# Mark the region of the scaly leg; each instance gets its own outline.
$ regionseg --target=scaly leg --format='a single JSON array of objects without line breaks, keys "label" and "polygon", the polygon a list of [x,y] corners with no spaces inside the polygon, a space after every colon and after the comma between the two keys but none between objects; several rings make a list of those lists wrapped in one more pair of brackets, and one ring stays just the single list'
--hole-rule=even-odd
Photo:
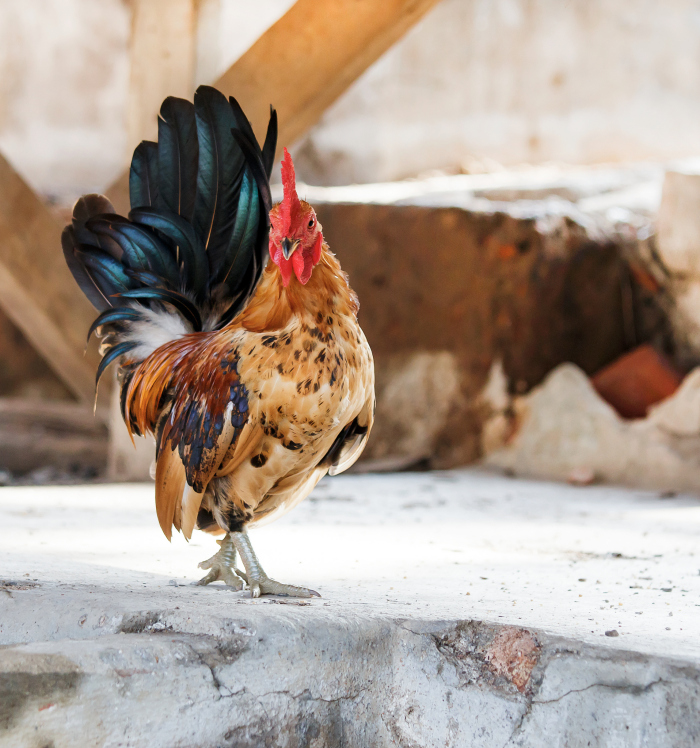
[{"label": "scaly leg", "polygon": [[246,579],[251,592],[251,597],[256,598],[265,594],[304,598],[321,596],[318,592],[306,588],[290,585],[282,584],[268,577],[262,568],[253,549],[246,531],[241,532],[234,532],[230,534],[233,544],[240,555],[243,564],[246,570]]},{"label": "scaly leg", "polygon": [[206,569],[210,569],[209,573],[195,584],[198,585],[206,585],[219,580],[223,581],[227,585],[233,587],[238,591],[243,589],[243,580],[237,576],[243,573],[235,568],[236,549],[232,540],[231,534],[227,534],[222,540],[215,541],[222,547],[214,556],[198,564],[199,568]]}]

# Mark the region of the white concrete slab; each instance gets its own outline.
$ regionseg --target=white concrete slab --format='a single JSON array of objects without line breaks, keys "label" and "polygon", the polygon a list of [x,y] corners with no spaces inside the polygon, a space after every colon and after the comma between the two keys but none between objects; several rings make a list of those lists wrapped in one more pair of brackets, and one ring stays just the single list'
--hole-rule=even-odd
[{"label": "white concrete slab", "polygon": [[[214,540],[198,532],[188,545],[179,535],[168,545],[156,524],[152,485],[100,485],[0,488],[0,578],[12,581],[0,596],[0,688],[10,672],[45,672],[47,664],[26,666],[25,657],[61,657],[60,682],[94,704],[81,718],[66,696],[64,714],[89,726],[87,742],[75,743],[59,717],[43,715],[59,697],[30,697],[5,715],[6,728],[17,741],[44,725],[55,745],[141,745],[148,735],[149,745],[391,745],[393,739],[404,745],[553,745],[544,740],[558,724],[562,740],[572,724],[559,708],[565,696],[578,699],[582,710],[616,708],[623,742],[598,742],[593,723],[575,727],[593,745],[695,745],[686,735],[700,737],[699,717],[671,719],[668,705],[700,698],[700,498],[599,486],[583,487],[511,479],[474,470],[437,473],[349,476],[325,480],[305,503],[276,523],[250,533],[259,556],[270,576],[318,589],[322,600],[251,599],[223,587],[198,588],[186,584],[200,576],[196,563],[215,552]],[[259,694],[255,708],[207,712],[182,723],[198,741],[175,743],[172,732],[154,726],[152,711],[138,712],[167,683],[167,714],[203,697],[196,689],[215,688],[219,700],[226,676],[236,681],[229,693]],[[112,709],[111,687],[135,674],[148,681],[134,691],[133,715],[120,699],[127,722],[96,729],[94,719]],[[299,724],[310,718],[335,723],[345,744],[319,731],[324,742],[299,742]],[[179,647],[207,649],[205,673],[181,681]],[[517,662],[500,668],[494,646],[515,635]],[[161,656],[172,665],[142,669],[116,660]],[[263,713],[285,729],[262,743]],[[354,732],[361,705],[375,743]],[[344,717],[323,712],[334,698],[351,710]],[[236,644],[236,656],[221,656],[222,641]],[[408,703],[415,709],[433,710],[415,724]],[[186,637],[215,637],[216,645],[195,643]],[[516,673],[524,661],[526,675],[519,681]],[[656,687],[682,689],[660,695]],[[4,714],[0,706],[0,745]],[[228,730],[237,742],[224,742]]]}]

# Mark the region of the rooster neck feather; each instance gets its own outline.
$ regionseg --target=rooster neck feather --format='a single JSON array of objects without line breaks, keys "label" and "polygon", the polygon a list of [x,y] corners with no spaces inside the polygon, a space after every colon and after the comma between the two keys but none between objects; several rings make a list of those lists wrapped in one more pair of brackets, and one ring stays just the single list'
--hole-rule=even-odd
[{"label": "rooster neck feather", "polygon": [[279,268],[272,262],[268,264],[256,293],[244,311],[232,322],[232,326],[242,327],[252,332],[264,332],[284,329],[296,317],[312,316],[324,320],[332,314],[357,317],[359,306],[357,296],[349,285],[347,276],[342,270],[337,260],[324,243],[319,263],[315,268],[306,286],[294,280],[285,288]]}]

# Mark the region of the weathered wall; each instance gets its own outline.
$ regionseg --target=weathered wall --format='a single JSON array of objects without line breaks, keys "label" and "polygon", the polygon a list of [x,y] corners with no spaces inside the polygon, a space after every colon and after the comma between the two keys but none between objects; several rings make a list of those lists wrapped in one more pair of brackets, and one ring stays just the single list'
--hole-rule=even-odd
[{"label": "weathered wall", "polygon": [[[696,155],[700,149],[700,17],[696,2],[673,0],[662,4],[641,0],[445,0],[372,68],[328,112],[309,137],[297,147],[300,174],[308,183],[340,183],[394,179],[433,169],[485,168],[493,161],[509,164],[558,160],[575,163],[676,158]],[[129,77],[128,48],[131,9],[128,0],[0,0],[0,149],[37,190],[67,203],[86,190],[104,189],[123,167],[125,156],[125,110]],[[253,4],[245,0],[201,0],[194,84],[214,80],[291,4],[293,0],[270,0]]]},{"label": "weathered wall", "polygon": [[477,213],[459,209],[406,206],[319,204],[317,211],[327,239],[339,258],[361,300],[360,320],[374,352],[377,369],[377,420],[366,456],[370,458],[429,458],[433,466],[450,466],[468,463],[480,456],[483,415],[477,402],[493,362],[502,359],[507,377],[516,392],[524,392],[540,382],[554,366],[572,360],[590,375],[642,341],[652,340],[662,348],[669,344],[669,336],[654,294],[639,285],[631,273],[620,245],[603,240],[594,242],[581,227],[567,219],[553,220],[547,232],[539,231],[535,221],[499,213]]},{"label": "weathered wall", "polygon": [[491,161],[509,164],[557,161],[584,163],[678,158],[700,153],[700,10],[693,0],[671,0],[662,4],[646,0],[445,0],[363,76],[328,112],[298,150],[300,171],[310,184],[338,184],[391,180],[438,168],[472,170],[492,167]]},{"label": "weathered wall", "polygon": [[80,191],[103,189],[124,165],[125,136],[125,108],[129,71],[127,54],[130,24],[128,8],[122,0],[102,0],[98,3],[87,0],[1,0],[0,5],[0,150],[32,185],[46,196],[71,202]]}]

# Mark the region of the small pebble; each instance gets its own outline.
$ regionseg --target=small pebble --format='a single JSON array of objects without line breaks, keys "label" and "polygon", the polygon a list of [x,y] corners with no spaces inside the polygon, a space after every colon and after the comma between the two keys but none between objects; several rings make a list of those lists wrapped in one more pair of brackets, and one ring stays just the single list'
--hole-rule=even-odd
[{"label": "small pebble", "polygon": [[567,477],[567,480],[570,484],[575,485],[585,486],[593,484],[596,480],[596,474],[592,469],[585,467],[576,467],[570,471]]},{"label": "small pebble", "polygon": [[619,635],[618,631],[614,629],[612,630],[605,631],[605,636],[612,637],[618,637]]}]

